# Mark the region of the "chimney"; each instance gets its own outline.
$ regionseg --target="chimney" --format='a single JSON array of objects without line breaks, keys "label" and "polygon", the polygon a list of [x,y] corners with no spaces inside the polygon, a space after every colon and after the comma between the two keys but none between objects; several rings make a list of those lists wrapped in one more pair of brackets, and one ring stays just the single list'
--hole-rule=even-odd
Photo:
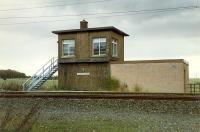
[{"label": "chimney", "polygon": [[88,22],[86,20],[82,20],[81,22],[80,20],[80,29],[84,29],[88,28]]}]

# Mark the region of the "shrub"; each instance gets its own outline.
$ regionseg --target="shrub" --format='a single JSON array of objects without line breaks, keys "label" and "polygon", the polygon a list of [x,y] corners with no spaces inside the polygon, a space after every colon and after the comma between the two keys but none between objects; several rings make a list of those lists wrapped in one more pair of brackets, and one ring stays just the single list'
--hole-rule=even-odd
[{"label": "shrub", "polygon": [[142,89],[137,83],[134,88],[134,91],[138,93],[143,91],[142,90]]},{"label": "shrub", "polygon": [[120,81],[118,79],[111,77],[109,77],[106,81],[105,86],[105,90],[111,91],[115,91],[120,88]]}]

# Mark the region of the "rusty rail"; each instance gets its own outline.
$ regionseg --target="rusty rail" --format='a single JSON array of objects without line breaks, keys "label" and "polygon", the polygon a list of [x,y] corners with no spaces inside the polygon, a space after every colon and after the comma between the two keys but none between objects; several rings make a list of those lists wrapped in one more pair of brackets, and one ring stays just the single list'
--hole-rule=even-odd
[{"label": "rusty rail", "polygon": [[182,100],[195,101],[199,100],[200,102],[200,94],[190,94],[172,93],[133,93],[129,93],[111,92],[0,92],[0,98],[58,98],[77,99],[124,99],[128,100],[128,99],[147,100]]}]

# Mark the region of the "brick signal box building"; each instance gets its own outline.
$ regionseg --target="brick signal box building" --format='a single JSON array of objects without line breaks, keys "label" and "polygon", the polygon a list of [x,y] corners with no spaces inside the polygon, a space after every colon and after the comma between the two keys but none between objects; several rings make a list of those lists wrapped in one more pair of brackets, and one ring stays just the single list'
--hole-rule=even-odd
[{"label": "brick signal box building", "polygon": [[188,64],[186,64],[184,60],[180,59],[168,60],[159,60],[137,61],[124,61],[124,36],[130,36],[126,33],[112,26],[106,27],[88,28],[88,22],[84,20],[80,22],[80,29],[53,31],[53,33],[58,35],[58,84],[60,89],[67,90],[94,91],[100,88],[104,88],[106,80],[112,76],[118,79],[122,84],[126,84],[128,91],[134,91],[134,88],[136,85],[141,87],[143,92],[176,92],[180,93],[187,92],[186,84],[188,83]]}]

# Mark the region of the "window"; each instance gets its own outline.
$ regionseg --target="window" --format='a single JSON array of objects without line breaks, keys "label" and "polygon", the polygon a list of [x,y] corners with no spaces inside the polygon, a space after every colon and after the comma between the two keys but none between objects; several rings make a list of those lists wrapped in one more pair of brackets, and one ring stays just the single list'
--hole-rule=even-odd
[{"label": "window", "polygon": [[113,57],[117,57],[118,55],[117,41],[118,40],[114,39],[112,41],[112,55]]},{"label": "window", "polygon": [[75,40],[64,40],[63,43],[63,56],[74,56],[75,54]]},{"label": "window", "polygon": [[106,55],[106,38],[94,38],[92,42],[93,47],[92,45],[93,49],[93,55],[96,56],[102,55]]}]

